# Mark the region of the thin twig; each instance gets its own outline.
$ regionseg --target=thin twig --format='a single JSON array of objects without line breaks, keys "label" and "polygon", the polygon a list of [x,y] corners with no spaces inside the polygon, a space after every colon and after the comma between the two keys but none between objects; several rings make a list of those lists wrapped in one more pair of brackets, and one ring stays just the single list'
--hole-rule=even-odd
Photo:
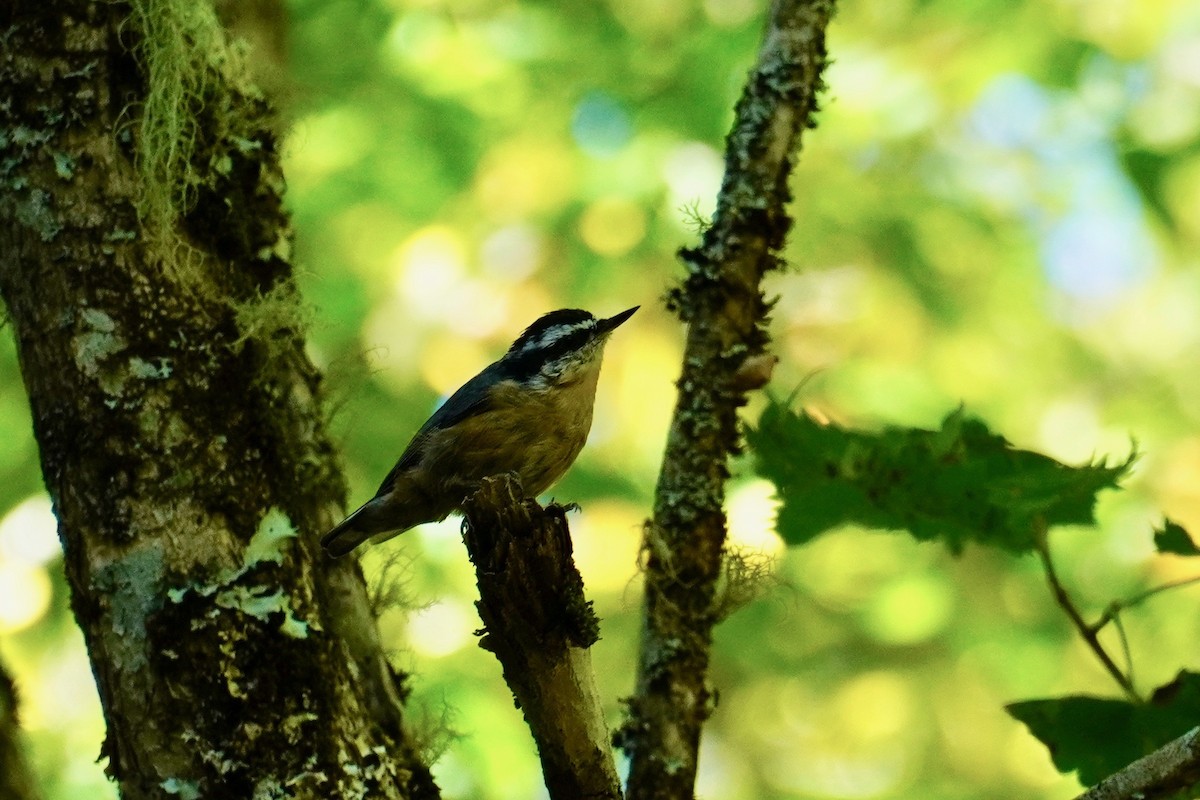
[{"label": "thin twig", "polygon": [[1125,664],[1125,673],[1131,686],[1135,686],[1134,668],[1132,654],[1124,624],[1118,615],[1113,621],[1116,628],[1121,646]]},{"label": "thin twig", "polygon": [[1200,583],[1200,575],[1163,584],[1144,591],[1126,600],[1112,603],[1104,612],[1098,621],[1091,626],[1091,630],[1097,633],[1110,622],[1114,621],[1117,616],[1121,611],[1133,608],[1159,593]]},{"label": "thin twig", "polygon": [[1129,678],[1112,659],[1098,639],[1097,631],[1084,620],[1081,613],[1060,581],[1051,556],[1045,523],[1040,521],[1036,533],[1035,546],[1044,568],[1048,583],[1057,603],[1061,607],[1085,642],[1131,701],[1139,703],[1143,702]]}]

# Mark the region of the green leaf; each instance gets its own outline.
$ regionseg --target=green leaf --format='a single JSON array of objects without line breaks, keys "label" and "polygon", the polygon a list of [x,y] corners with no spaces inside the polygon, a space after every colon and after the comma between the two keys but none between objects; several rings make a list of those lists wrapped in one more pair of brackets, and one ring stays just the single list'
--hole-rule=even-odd
[{"label": "green leaf", "polygon": [[938,430],[888,428],[878,432],[857,431],[818,421],[803,412],[797,413],[774,401],[764,411],[756,428],[747,431],[747,442],[755,452],[757,472],[774,483],[782,503],[777,522],[778,533],[790,544],[801,544],[838,525],[852,523],[878,528],[908,531],[919,540],[939,540],[957,554],[969,540],[1020,553],[1034,548],[1037,525],[1093,524],[1096,495],[1103,488],[1115,488],[1132,463],[1134,456],[1112,467],[1103,462],[1071,467],[1042,454],[1018,449],[960,408],[947,416]]},{"label": "green leaf", "polygon": [[1014,703],[1005,707],[1010,715],[1027,726],[1032,734],[1047,746],[1057,769],[1063,773],[1077,771],[1080,782],[1090,786],[1187,732],[1200,721],[1200,674],[1181,671],[1174,681],[1156,690],[1150,702],[1140,703],[1086,696],[1072,696]]},{"label": "green leaf", "polygon": [[1189,556],[1200,555],[1200,550],[1186,530],[1179,524],[1169,519],[1164,519],[1162,528],[1154,530],[1154,540],[1157,551],[1161,553]]}]

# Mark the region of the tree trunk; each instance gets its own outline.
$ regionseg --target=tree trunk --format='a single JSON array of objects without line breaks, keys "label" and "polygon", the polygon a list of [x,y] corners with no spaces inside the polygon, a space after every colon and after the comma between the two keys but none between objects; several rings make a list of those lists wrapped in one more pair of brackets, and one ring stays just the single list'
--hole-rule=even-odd
[{"label": "tree trunk", "polygon": [[[333,522],[345,493],[322,417],[319,376],[305,354],[289,253],[290,226],[281,204],[282,180],[266,104],[225,67],[227,54],[199,36],[205,27],[190,3],[18,0],[1,14],[0,80],[8,90],[0,112],[0,285],[16,337],[46,483],[58,517],[73,608],[85,636],[108,727],[104,751],[123,797],[436,797],[437,790],[401,727],[399,682],[384,660],[357,564],[323,559],[313,537]],[[148,149],[148,118],[164,108],[169,136]]]}]

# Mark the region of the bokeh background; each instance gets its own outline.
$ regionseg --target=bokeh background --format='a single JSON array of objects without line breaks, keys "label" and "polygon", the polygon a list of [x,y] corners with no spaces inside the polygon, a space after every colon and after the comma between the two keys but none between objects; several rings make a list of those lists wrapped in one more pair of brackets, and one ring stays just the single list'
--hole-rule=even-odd
[{"label": "bokeh background", "polygon": [[[1071,461],[1143,451],[1129,490],[1103,498],[1099,529],[1058,531],[1053,542],[1067,585],[1094,614],[1112,600],[1200,570],[1182,559],[1153,556],[1149,531],[1164,513],[1200,531],[1200,4],[1177,0],[845,0],[831,29],[828,91],[796,172],[791,271],[770,277],[779,365],[772,390],[783,397],[804,383],[797,401],[843,423],[933,425],[960,401],[1017,444]],[[593,658],[612,722],[632,688],[640,596],[638,534],[649,509],[677,374],[683,332],[658,301],[680,273],[673,251],[695,240],[695,220],[710,215],[720,180],[722,138],[762,29],[763,0],[287,0],[288,63],[278,82],[288,123],[286,162],[313,356],[329,376],[335,434],[343,450],[355,504],[367,498],[428,412],[543,311],[571,305],[606,314],[643,304],[610,344],[590,444],[554,495],[584,506],[572,522],[580,567],[604,624]],[[712,798],[1068,798],[1079,788],[1001,708],[1008,701],[1079,692],[1116,695],[1116,689],[1068,630],[1033,562],[972,547],[959,559],[900,535],[848,529],[786,553],[771,530],[771,493],[746,461],[735,464],[729,506],[734,543],[774,565],[760,597],[719,627],[711,676],[721,698],[704,740],[699,794]],[[381,621],[399,666],[412,672],[414,713],[447,798],[515,799],[543,797],[533,747],[491,656],[476,647],[473,582],[454,519],[369,551],[364,561],[374,585],[396,590]],[[95,761],[104,729],[85,653],[73,621],[10,335],[0,339],[0,655],[20,683],[29,748],[50,800],[116,797]],[[1143,691],[1198,663],[1198,589],[1160,596],[1126,616],[1137,680]]]}]

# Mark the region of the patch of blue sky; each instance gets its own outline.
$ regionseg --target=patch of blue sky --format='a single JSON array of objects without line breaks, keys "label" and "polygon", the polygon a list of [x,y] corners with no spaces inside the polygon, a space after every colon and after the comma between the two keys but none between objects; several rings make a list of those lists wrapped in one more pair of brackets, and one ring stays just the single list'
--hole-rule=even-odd
[{"label": "patch of blue sky", "polygon": [[1114,135],[1124,112],[1142,89],[1141,71],[1098,59],[1083,71],[1076,91],[1050,89],[1023,75],[1007,75],[997,79],[983,92],[967,116],[958,142],[952,145],[954,167],[969,190],[1022,219],[1037,237],[1043,270],[1049,283],[1067,298],[1084,307],[1106,306],[1152,275],[1157,259],[1140,197],[1121,167]]},{"label": "patch of blue sky", "polygon": [[581,149],[590,155],[603,157],[617,154],[630,140],[633,133],[632,123],[626,110],[615,98],[601,91],[592,91],[583,96],[574,111],[571,124],[572,136]]}]

